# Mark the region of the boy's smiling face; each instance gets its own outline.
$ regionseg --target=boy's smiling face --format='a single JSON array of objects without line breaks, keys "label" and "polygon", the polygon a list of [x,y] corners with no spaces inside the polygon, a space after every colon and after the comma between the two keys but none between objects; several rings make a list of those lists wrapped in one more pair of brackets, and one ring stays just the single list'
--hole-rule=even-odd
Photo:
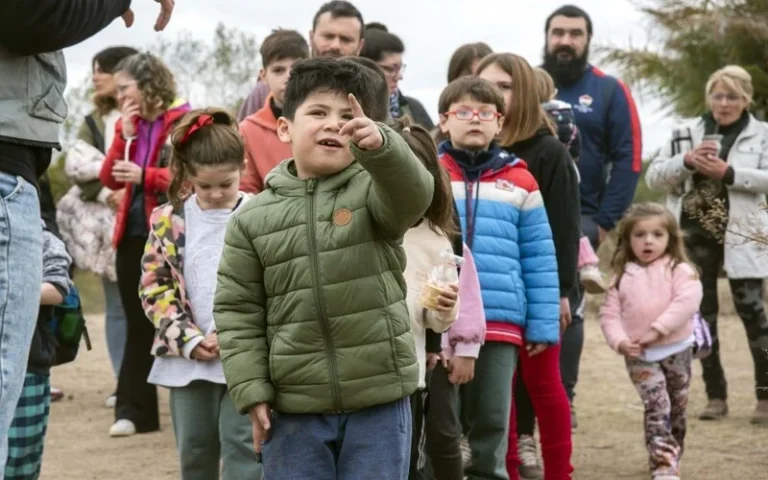
[{"label": "boy's smiling face", "polygon": [[[496,105],[479,102],[469,97],[465,97],[451,104],[448,112],[440,115],[440,128],[443,133],[448,134],[452,145],[456,148],[473,151],[486,150],[501,130],[503,123],[503,117],[499,115]],[[468,119],[464,119],[464,115],[472,116]]]},{"label": "boy's smiling face", "polygon": [[351,164],[354,160],[349,147],[349,137],[339,134],[341,126],[353,118],[352,108],[345,92],[317,90],[308,95],[305,100],[296,110],[293,121],[282,117],[278,120],[278,135],[282,141],[291,145],[298,176],[302,179],[316,178],[333,174],[343,170]]}]

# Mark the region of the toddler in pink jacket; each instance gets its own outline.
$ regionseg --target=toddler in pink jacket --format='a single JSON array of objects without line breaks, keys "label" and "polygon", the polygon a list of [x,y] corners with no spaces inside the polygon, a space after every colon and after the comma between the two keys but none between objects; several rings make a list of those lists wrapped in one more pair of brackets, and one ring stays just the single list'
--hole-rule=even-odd
[{"label": "toddler in pink jacket", "polygon": [[645,405],[645,435],[653,480],[680,480],[680,463],[686,430],[686,411],[691,373],[692,347],[694,342],[693,318],[702,300],[702,286],[697,273],[686,257],[681,231],[674,217],[664,206],[654,203],[641,203],[633,206],[622,220],[618,228],[619,238],[613,261],[615,275],[600,312],[601,328],[609,346],[624,356],[629,375]]}]

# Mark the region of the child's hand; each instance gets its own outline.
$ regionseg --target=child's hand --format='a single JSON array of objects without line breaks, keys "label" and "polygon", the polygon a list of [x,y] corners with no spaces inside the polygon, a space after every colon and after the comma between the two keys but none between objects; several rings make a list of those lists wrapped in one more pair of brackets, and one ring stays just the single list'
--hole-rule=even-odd
[{"label": "child's hand", "polygon": [[271,409],[267,403],[260,403],[251,409],[249,413],[252,424],[252,430],[255,453],[261,453],[262,447],[262,443],[269,439],[271,424],[270,420],[271,414]]},{"label": "child's hand", "polygon": [[376,123],[365,115],[360,105],[353,94],[349,94],[348,98],[351,106],[354,118],[348,122],[343,121],[339,122],[340,129],[339,133],[342,135],[349,135],[353,143],[363,150],[377,150],[382,147],[384,140],[382,135]]},{"label": "child's hand", "polygon": [[[213,333],[200,342],[192,351],[190,355],[193,359],[204,361],[211,361],[215,359],[219,356],[218,343],[214,333]],[[211,339],[211,335],[213,335],[214,339]]]},{"label": "child's hand", "polygon": [[426,371],[431,371],[435,368],[438,362],[441,362],[444,368],[448,369],[448,362],[446,358],[443,353],[427,353]]},{"label": "child's hand", "polygon": [[638,339],[636,343],[642,346],[642,347],[646,347],[658,341],[661,337],[660,332],[652,328]]},{"label": "child's hand", "polygon": [[218,341],[217,332],[213,332],[206,336],[205,341],[208,342],[209,347],[210,351],[214,352],[218,356],[220,353],[220,347]]},{"label": "child's hand", "polygon": [[475,358],[467,357],[458,357],[454,356],[449,361],[449,365],[448,370],[450,374],[449,376],[449,380],[452,384],[461,385],[468,383],[473,380],[474,376],[475,362]]},{"label": "child's hand", "polygon": [[548,348],[548,344],[538,343],[527,343],[526,348],[530,357],[537,355],[543,352]]},{"label": "child's hand", "polygon": [[438,298],[436,310],[442,312],[451,312],[455,306],[457,302],[458,298],[458,284],[453,284],[447,289],[442,290]]},{"label": "child's hand", "polygon": [[632,358],[637,358],[641,355],[643,351],[642,347],[638,343],[634,343],[627,340],[624,340],[619,344],[618,349],[619,353],[627,357]]}]

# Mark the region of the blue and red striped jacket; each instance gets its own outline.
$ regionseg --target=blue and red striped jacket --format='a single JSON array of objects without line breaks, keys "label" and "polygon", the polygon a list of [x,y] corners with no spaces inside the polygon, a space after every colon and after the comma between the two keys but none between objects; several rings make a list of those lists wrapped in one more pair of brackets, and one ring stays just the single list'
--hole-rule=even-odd
[{"label": "blue and red striped jacket", "polygon": [[550,226],[537,183],[524,162],[494,145],[489,150],[472,153],[455,149],[447,141],[440,145],[440,161],[450,174],[453,192],[466,242],[472,252],[478,272],[487,323],[486,341],[497,341],[520,345],[525,342],[555,344],[559,342],[559,287],[557,261]]}]

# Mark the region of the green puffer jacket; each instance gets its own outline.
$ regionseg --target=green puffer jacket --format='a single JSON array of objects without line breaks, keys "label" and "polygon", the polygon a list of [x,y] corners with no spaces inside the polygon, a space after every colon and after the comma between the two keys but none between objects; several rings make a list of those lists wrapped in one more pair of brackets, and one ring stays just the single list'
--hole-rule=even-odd
[{"label": "green puffer jacket", "polygon": [[434,180],[399,134],[380,124],[385,143],[377,152],[350,147],[357,162],[337,174],[318,180],[297,179],[293,160],[284,161],[266,177],[267,188],[233,216],[228,226],[218,276],[214,313],[226,379],[236,407],[244,413],[263,401],[282,413],[336,413],[353,411],[403,398],[416,391],[419,371],[406,303],[406,286],[403,275],[407,260],[402,245],[403,234],[422,217],[432,200]]}]

